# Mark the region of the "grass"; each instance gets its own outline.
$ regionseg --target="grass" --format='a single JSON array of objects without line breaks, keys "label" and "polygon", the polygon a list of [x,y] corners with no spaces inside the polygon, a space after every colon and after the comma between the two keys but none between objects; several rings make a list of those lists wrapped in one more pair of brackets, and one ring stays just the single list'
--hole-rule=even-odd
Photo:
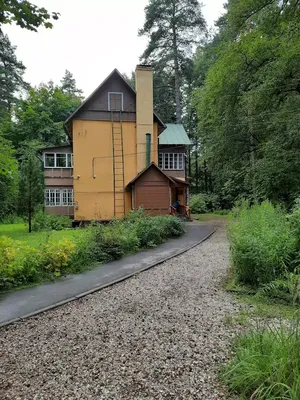
[{"label": "grass", "polygon": [[81,235],[83,231],[80,229],[71,229],[58,231],[42,232],[36,232],[28,233],[28,225],[20,223],[22,224],[0,224],[0,236],[3,235],[7,236],[15,240],[25,241],[29,245],[33,247],[38,248],[40,244],[48,240],[53,241],[57,241],[66,238],[72,239],[73,237]]},{"label": "grass", "polygon": [[203,221],[208,220],[206,219],[217,218],[221,218],[228,219],[232,216],[228,215],[220,214],[216,212],[214,213],[209,213],[197,214],[193,214],[191,215],[192,219]]},{"label": "grass", "polygon": [[289,320],[294,318],[295,313],[299,310],[299,306],[290,304],[280,300],[258,294],[256,290],[255,290],[249,286],[241,285],[237,284],[233,277],[230,277],[228,280],[223,282],[223,286],[225,290],[229,292],[240,302],[245,304],[249,306],[249,310],[245,311],[248,315],[248,317],[256,317],[270,319],[276,318]]},{"label": "grass", "polygon": [[278,399],[285,400],[299,400],[300,396],[300,351],[299,318],[291,322],[289,327],[284,325],[280,326],[269,325],[259,326],[238,338],[234,347],[236,354],[235,358],[231,362],[225,369],[223,376],[224,380],[232,391],[242,396],[241,399],[264,400],[273,400]]}]

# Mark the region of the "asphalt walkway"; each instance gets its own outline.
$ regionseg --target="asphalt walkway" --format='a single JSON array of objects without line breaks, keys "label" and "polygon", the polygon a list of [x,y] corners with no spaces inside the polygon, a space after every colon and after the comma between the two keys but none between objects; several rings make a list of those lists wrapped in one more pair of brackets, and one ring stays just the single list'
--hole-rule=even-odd
[{"label": "asphalt walkway", "polygon": [[197,223],[190,223],[186,225],[187,233],[180,238],[172,239],[154,249],[149,249],[107,264],[103,264],[91,270],[80,274],[61,277],[53,283],[49,283],[7,294],[1,297],[0,302],[0,326],[5,325],[12,322],[58,306],[81,297],[134,275],[142,271],[152,267],[166,260],[184,252],[198,244],[214,232],[214,227],[211,225],[201,225]]}]

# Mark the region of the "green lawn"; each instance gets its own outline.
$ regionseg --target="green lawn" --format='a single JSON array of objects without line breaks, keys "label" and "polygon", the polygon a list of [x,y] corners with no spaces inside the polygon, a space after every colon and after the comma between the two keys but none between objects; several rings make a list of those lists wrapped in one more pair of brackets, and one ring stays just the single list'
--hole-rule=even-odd
[{"label": "green lawn", "polygon": [[28,233],[28,226],[25,224],[0,224],[0,236],[4,235],[16,240],[25,241],[31,246],[38,248],[41,244],[47,240],[56,241],[65,238],[71,238],[79,236],[84,231],[81,229],[71,229],[58,231],[44,232],[36,232]]}]

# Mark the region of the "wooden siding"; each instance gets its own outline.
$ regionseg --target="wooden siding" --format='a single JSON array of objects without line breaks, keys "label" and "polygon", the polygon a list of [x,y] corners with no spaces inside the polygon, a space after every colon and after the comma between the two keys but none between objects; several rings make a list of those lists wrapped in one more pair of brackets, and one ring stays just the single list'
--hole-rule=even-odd
[{"label": "wooden siding", "polygon": [[52,214],[60,216],[69,216],[73,218],[74,214],[74,207],[72,206],[54,206],[56,207],[45,206],[45,212],[48,214]]},{"label": "wooden siding", "polygon": [[71,168],[47,168],[44,170],[45,182],[45,186],[47,187],[51,187],[64,186],[73,187],[73,169]]},{"label": "wooden siding", "polygon": [[146,211],[152,215],[156,215],[169,214],[170,210],[169,208],[170,204],[169,181],[166,177],[155,168],[150,168],[137,180],[134,186],[135,201],[134,202],[135,208],[142,206]]},{"label": "wooden siding", "polygon": [[48,153],[72,153],[73,151],[72,146],[58,146],[60,147],[55,147],[47,148],[43,149],[42,152],[43,154]]},{"label": "wooden siding", "polygon": [[162,153],[186,153],[187,151],[187,147],[185,146],[177,145],[159,145],[159,152]]},{"label": "wooden siding", "polygon": [[122,119],[125,121],[135,121],[136,103],[136,98],[135,94],[125,83],[120,76],[116,73],[111,76],[104,84],[98,92],[85,104],[83,106],[76,115],[76,119],[85,120],[101,120],[105,121],[111,119],[111,114],[108,108],[108,92],[119,92],[123,93],[123,110]]}]

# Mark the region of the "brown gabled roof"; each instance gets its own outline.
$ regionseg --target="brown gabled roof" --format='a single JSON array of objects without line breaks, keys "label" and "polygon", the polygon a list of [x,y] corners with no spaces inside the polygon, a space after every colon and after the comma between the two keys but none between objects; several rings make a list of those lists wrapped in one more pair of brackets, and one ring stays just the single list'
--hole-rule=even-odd
[{"label": "brown gabled roof", "polygon": [[136,177],[127,184],[126,187],[128,187],[135,183],[140,177],[142,175],[149,169],[152,167],[154,167],[163,175],[172,183],[174,184],[175,182],[172,178],[167,175],[157,166],[155,162],[151,162],[149,166],[145,168],[139,173],[138,173]]},{"label": "brown gabled roof", "polygon": [[189,186],[189,183],[186,181],[179,178],[173,177],[171,178],[177,183],[183,184],[184,185]]},{"label": "brown gabled roof", "polygon": [[[91,94],[91,95],[86,98],[83,102],[67,119],[64,124],[66,130],[68,124],[76,115],[80,110],[87,102],[93,98],[93,97],[114,74],[117,74],[123,81],[127,86],[133,93],[136,96],[136,92],[117,69],[114,69],[107,77]],[[154,113],[154,117],[157,122],[164,128],[165,128],[165,124],[164,123],[159,117],[156,113]]]}]

